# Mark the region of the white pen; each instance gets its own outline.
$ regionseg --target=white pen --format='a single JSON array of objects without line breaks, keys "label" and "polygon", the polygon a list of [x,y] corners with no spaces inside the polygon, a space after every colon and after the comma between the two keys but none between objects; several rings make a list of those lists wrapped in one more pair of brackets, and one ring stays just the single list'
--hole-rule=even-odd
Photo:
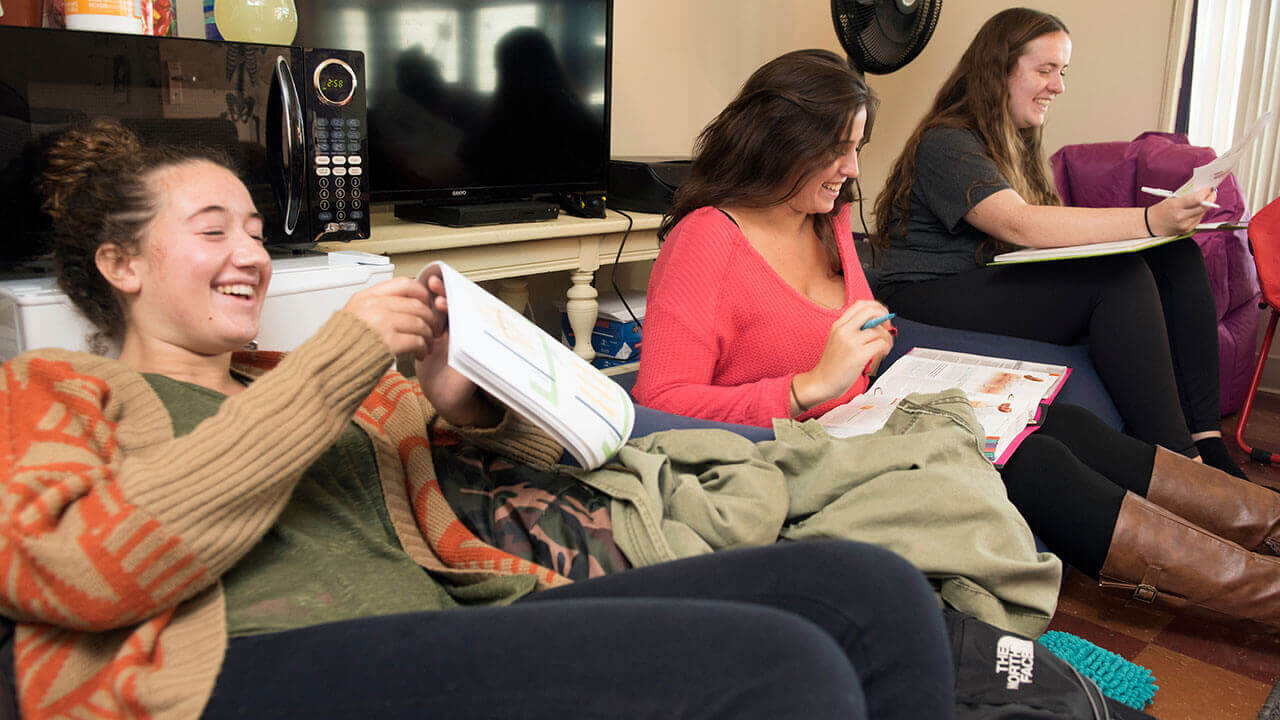
[{"label": "white pen", "polygon": [[[1151,195],[1163,197],[1175,197],[1175,193],[1169,190],[1144,186],[1140,188],[1141,191]],[[1208,201],[1201,201],[1200,204],[1202,207],[1219,209],[1221,206],[1216,203]]]}]

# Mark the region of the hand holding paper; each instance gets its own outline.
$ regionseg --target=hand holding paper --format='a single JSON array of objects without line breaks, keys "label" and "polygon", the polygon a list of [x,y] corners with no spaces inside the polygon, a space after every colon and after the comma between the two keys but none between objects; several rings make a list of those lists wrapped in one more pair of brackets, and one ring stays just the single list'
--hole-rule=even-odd
[{"label": "hand holding paper", "polygon": [[454,425],[484,427],[492,426],[501,420],[502,410],[486,397],[469,378],[449,365],[448,303],[444,279],[438,267],[429,267],[418,277],[418,282],[427,288],[427,314],[425,318],[431,331],[427,347],[415,355],[415,375],[427,398],[442,417]]},{"label": "hand holding paper", "polygon": [[394,354],[420,352],[430,340],[422,326],[427,314],[426,306],[427,292],[408,278],[392,278],[357,292],[348,299],[343,308],[347,312],[359,318],[377,334]]},{"label": "hand holding paper", "polygon": [[1233,172],[1247,151],[1270,123],[1273,113],[1269,111],[1258,118],[1243,136],[1241,136],[1231,148],[1209,163],[1194,169],[1191,178],[1173,192],[1175,196],[1183,196],[1206,187],[1216,187],[1229,173]]}]

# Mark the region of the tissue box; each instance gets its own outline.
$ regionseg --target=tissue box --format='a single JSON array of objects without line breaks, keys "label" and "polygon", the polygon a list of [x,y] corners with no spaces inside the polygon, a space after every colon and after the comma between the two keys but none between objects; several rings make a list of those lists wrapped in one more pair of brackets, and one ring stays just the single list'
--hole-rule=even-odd
[{"label": "tissue box", "polygon": [[[591,364],[601,369],[638,361],[641,348],[642,330],[633,320],[620,299],[614,297],[600,301],[598,317],[591,334],[591,344],[597,354]],[[626,295],[626,299],[637,319],[643,321],[645,306],[645,295],[641,292]],[[561,310],[561,322],[564,341],[572,348],[575,342],[575,335],[570,325],[563,303],[557,303]]]}]

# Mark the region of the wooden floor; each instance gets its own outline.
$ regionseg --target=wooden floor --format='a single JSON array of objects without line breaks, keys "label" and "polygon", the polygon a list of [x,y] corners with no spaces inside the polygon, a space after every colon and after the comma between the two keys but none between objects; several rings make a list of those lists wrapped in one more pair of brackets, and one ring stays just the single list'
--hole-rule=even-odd
[{"label": "wooden floor", "polygon": [[[1094,581],[1073,570],[1067,576],[1051,629],[1073,633],[1151,670],[1159,690],[1145,712],[1163,720],[1254,720],[1280,675],[1280,636],[1249,634],[1145,609],[1134,609],[1099,594]],[[1248,421],[1246,443],[1280,453],[1280,395],[1259,395]],[[1280,468],[1250,461],[1233,440],[1239,415],[1224,418],[1223,431],[1236,460],[1253,481],[1280,490]]]}]

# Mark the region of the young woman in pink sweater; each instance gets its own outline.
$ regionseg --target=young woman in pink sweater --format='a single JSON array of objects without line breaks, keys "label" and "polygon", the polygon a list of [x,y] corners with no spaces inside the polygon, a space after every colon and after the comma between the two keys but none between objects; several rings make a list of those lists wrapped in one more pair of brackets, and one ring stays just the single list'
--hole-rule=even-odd
[{"label": "young woman in pink sweater", "polygon": [[[848,205],[858,170],[858,151],[870,132],[878,101],[862,79],[833,53],[813,50],[788,53],[762,66],[699,136],[688,181],[679,189],[660,233],[666,239],[650,278],[645,326],[645,346],[634,394],[642,404],[668,412],[728,422],[769,426],[774,418],[810,419],[860,393],[894,341],[890,323],[863,330],[864,323],[889,311],[872,298],[852,244]],[[1085,409],[1059,403],[1051,409],[1040,431],[1026,439],[1000,473],[1010,497],[1035,533],[1068,563],[1140,601],[1256,620],[1273,633],[1280,628],[1280,495],[1180,455],[1115,432]]]}]

